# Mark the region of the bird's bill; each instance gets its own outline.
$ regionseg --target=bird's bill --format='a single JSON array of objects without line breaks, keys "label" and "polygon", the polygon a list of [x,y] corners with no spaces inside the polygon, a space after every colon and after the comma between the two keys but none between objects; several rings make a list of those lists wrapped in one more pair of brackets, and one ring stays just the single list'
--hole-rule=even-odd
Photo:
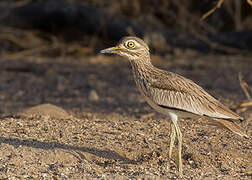
[{"label": "bird's bill", "polygon": [[113,47],[101,50],[100,52],[103,53],[115,53],[119,50],[121,50],[121,48],[117,46]]}]

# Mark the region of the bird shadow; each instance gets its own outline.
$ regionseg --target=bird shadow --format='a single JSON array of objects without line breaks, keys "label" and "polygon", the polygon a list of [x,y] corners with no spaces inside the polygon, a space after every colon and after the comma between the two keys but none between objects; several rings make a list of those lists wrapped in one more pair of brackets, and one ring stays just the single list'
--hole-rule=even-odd
[{"label": "bird shadow", "polygon": [[111,160],[115,160],[120,162],[122,164],[136,164],[137,162],[135,161],[122,156],[116,152],[112,150],[103,150],[96,148],[82,147],[64,144],[57,142],[44,142],[36,140],[29,140],[27,139],[23,140],[16,138],[12,138],[0,137],[0,144],[5,143],[3,144],[8,144],[13,146],[16,147],[20,146],[20,145],[34,148],[47,150],[58,149],[68,150],[77,152],[78,154],[82,159],[85,158],[85,157],[78,152],[83,152],[91,154],[96,156],[99,157]]}]

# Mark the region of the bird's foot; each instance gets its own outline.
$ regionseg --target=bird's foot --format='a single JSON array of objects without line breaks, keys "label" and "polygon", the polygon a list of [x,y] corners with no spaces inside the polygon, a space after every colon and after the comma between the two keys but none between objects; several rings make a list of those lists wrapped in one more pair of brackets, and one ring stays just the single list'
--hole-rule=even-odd
[{"label": "bird's foot", "polygon": [[170,172],[173,168],[174,166],[174,162],[169,158],[168,160],[165,168],[166,172]]},{"label": "bird's foot", "polygon": [[165,170],[168,174],[168,172],[171,173],[176,174],[180,176],[183,175],[183,171],[182,167],[178,167],[178,170],[176,167],[175,162],[174,162],[170,159],[168,159],[168,161],[166,165]]}]

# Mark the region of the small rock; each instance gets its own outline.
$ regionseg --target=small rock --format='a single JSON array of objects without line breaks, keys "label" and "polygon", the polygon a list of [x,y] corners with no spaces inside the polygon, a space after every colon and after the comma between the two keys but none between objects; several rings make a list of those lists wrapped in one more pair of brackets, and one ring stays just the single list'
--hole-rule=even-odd
[{"label": "small rock", "polygon": [[98,101],[99,99],[99,97],[96,91],[95,90],[91,90],[89,94],[89,97],[88,97],[90,101]]},{"label": "small rock", "polygon": [[222,162],[221,165],[220,169],[222,172],[229,171],[231,170],[230,166],[225,162]]}]

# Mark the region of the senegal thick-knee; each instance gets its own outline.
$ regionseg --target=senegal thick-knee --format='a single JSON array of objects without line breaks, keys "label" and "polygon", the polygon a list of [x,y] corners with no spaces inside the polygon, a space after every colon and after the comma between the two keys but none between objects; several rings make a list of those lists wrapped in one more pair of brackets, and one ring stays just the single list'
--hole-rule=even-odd
[{"label": "senegal thick-knee", "polygon": [[176,137],[178,141],[178,162],[179,172],[182,173],[182,159],[181,155],[182,145],[182,134],[178,125],[178,120],[182,118],[189,118],[196,122],[199,117],[205,117],[216,123],[220,124],[227,129],[241,136],[248,137],[235,122],[243,120],[243,118],[222,104],[198,85],[191,80],[174,73],[162,70],[157,68],[152,65],[148,45],[142,40],[136,37],[123,37],[116,46],[102,50],[101,53],[110,53],[117,54],[128,59],[131,64],[134,77],[137,87],[150,106],[158,112],[170,117],[171,125],[170,144],[168,157],[171,159],[172,151]]}]

